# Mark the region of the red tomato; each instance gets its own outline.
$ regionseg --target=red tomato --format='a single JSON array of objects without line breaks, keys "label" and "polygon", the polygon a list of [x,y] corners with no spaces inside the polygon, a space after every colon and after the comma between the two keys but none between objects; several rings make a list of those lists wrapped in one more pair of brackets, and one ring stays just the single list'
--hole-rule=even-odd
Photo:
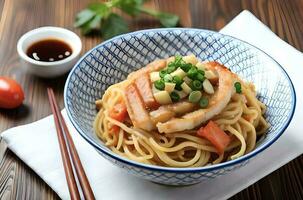
[{"label": "red tomato", "polygon": [[119,133],[120,129],[120,127],[115,125],[113,125],[110,129],[109,127],[109,132],[112,133],[116,134]]},{"label": "red tomato", "polygon": [[[118,121],[123,122],[127,116],[128,112],[127,114],[127,109],[125,104],[123,103],[125,102],[121,102],[117,104],[116,104],[110,112],[109,115],[110,117]],[[118,133],[120,129],[118,126],[114,125],[110,128],[110,130],[109,131],[114,133]]]},{"label": "red tomato", "polygon": [[200,136],[205,138],[211,142],[217,150],[219,154],[222,154],[230,142],[230,138],[215,122],[211,121],[209,121],[207,125],[205,127],[201,127],[198,131],[197,134]]},{"label": "red tomato", "polygon": [[123,122],[127,115],[127,109],[125,104],[123,103],[125,102],[121,102],[121,103],[116,104],[110,112],[109,115],[110,117],[118,121]]},{"label": "red tomato", "polygon": [[10,78],[6,77],[0,77],[0,108],[6,108],[8,109],[15,108],[21,105],[24,99],[24,93],[20,85],[14,80]]}]

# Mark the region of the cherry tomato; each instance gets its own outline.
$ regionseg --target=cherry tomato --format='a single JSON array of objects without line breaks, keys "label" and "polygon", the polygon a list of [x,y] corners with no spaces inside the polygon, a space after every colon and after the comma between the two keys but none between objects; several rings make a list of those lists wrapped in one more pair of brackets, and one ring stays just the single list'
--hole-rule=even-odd
[{"label": "cherry tomato", "polygon": [[110,113],[109,112],[110,117],[118,121],[123,122],[127,115],[127,109],[125,104],[123,103],[125,102],[120,102],[122,103],[119,103],[115,105],[114,106]]},{"label": "cherry tomato", "polygon": [[10,78],[6,77],[0,77],[0,108],[6,108],[8,109],[15,108],[21,105],[24,99],[24,93],[20,85],[14,80]]},{"label": "cherry tomato", "polygon": [[[113,108],[109,114],[111,118],[112,118],[118,121],[123,122],[127,116],[127,110],[126,106],[124,102],[119,102],[121,103],[116,104]],[[110,128],[110,130],[109,131],[114,133],[118,133],[120,129],[118,126],[114,125]]]}]

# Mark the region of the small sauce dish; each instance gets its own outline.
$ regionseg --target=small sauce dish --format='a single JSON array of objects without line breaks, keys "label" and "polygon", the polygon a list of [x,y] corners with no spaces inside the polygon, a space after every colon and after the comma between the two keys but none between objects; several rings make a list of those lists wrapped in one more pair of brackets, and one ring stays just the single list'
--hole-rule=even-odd
[{"label": "small sauce dish", "polygon": [[[42,77],[46,78],[50,78],[62,75],[68,72],[72,68],[79,58],[82,46],[80,38],[73,32],[63,28],[47,26],[48,27],[41,27],[30,31],[24,34],[19,40],[17,44],[17,50],[22,62],[22,66],[24,66],[29,73]],[[56,59],[50,58],[49,61],[41,61],[36,52],[31,58],[28,54],[29,49],[36,43],[43,41],[47,42],[49,40],[55,40],[60,41],[64,43],[70,47],[71,51],[66,52],[68,56],[62,57],[65,55],[59,55],[61,59]],[[52,45],[51,44],[49,50],[51,56],[51,49]],[[45,44],[43,50],[45,55]]]}]

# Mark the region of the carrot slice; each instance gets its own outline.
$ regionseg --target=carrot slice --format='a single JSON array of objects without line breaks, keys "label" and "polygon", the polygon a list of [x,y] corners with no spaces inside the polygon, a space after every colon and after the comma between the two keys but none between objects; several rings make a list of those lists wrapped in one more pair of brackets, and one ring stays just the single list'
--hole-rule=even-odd
[{"label": "carrot slice", "polygon": [[121,102],[114,105],[114,106],[110,112],[109,115],[110,117],[118,121],[123,122],[124,120],[127,116],[127,109],[125,104],[123,103],[125,102]]},{"label": "carrot slice", "polygon": [[[127,110],[126,106],[124,102],[120,102],[115,105],[114,106],[110,112],[109,111],[109,116],[114,119],[120,122],[122,122],[126,119],[127,115]],[[109,131],[114,133],[118,133],[120,129],[119,126],[113,125],[110,129]]]},{"label": "carrot slice", "polygon": [[230,138],[215,122],[211,121],[209,121],[207,125],[205,127],[201,127],[197,132],[197,136],[198,135],[205,138],[211,142],[216,149],[219,154],[223,154],[225,149],[228,145],[230,142]]},{"label": "carrot slice", "polygon": [[112,125],[109,129],[110,134],[111,133],[118,134],[120,130],[120,127],[116,125]]}]

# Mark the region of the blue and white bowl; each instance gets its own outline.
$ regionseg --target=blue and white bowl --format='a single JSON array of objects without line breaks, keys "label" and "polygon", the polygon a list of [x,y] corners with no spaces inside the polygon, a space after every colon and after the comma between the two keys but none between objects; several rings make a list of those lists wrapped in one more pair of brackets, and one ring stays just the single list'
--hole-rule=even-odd
[{"label": "blue and white bowl", "polygon": [[[81,136],[85,139],[104,157],[114,164],[134,175],[158,183],[172,185],[187,185],[197,183],[203,180],[211,179],[231,171],[236,170],[248,163],[250,159],[263,151],[278,139],[290,123],[295,109],[296,99],[294,88],[287,74],[279,64],[268,55],[259,49],[247,43],[232,37],[215,32],[197,29],[172,28],[174,29],[155,29],[139,31],[119,36],[100,44],[85,54],[73,68],[67,80],[64,93],[65,105],[70,120]],[[129,73],[142,67],[156,59],[165,58],[177,54],[186,55],[192,53],[202,60],[218,61],[228,67],[234,72],[240,75],[244,80],[253,82],[256,86],[259,99],[267,105],[266,119],[270,124],[270,128],[265,136],[259,140],[255,150],[237,159],[215,165],[193,168],[172,168],[143,164],[127,159],[116,154],[106,147],[102,141],[98,139],[93,130],[93,122],[96,115],[95,100],[101,98],[104,92],[109,86],[125,79]]]}]

